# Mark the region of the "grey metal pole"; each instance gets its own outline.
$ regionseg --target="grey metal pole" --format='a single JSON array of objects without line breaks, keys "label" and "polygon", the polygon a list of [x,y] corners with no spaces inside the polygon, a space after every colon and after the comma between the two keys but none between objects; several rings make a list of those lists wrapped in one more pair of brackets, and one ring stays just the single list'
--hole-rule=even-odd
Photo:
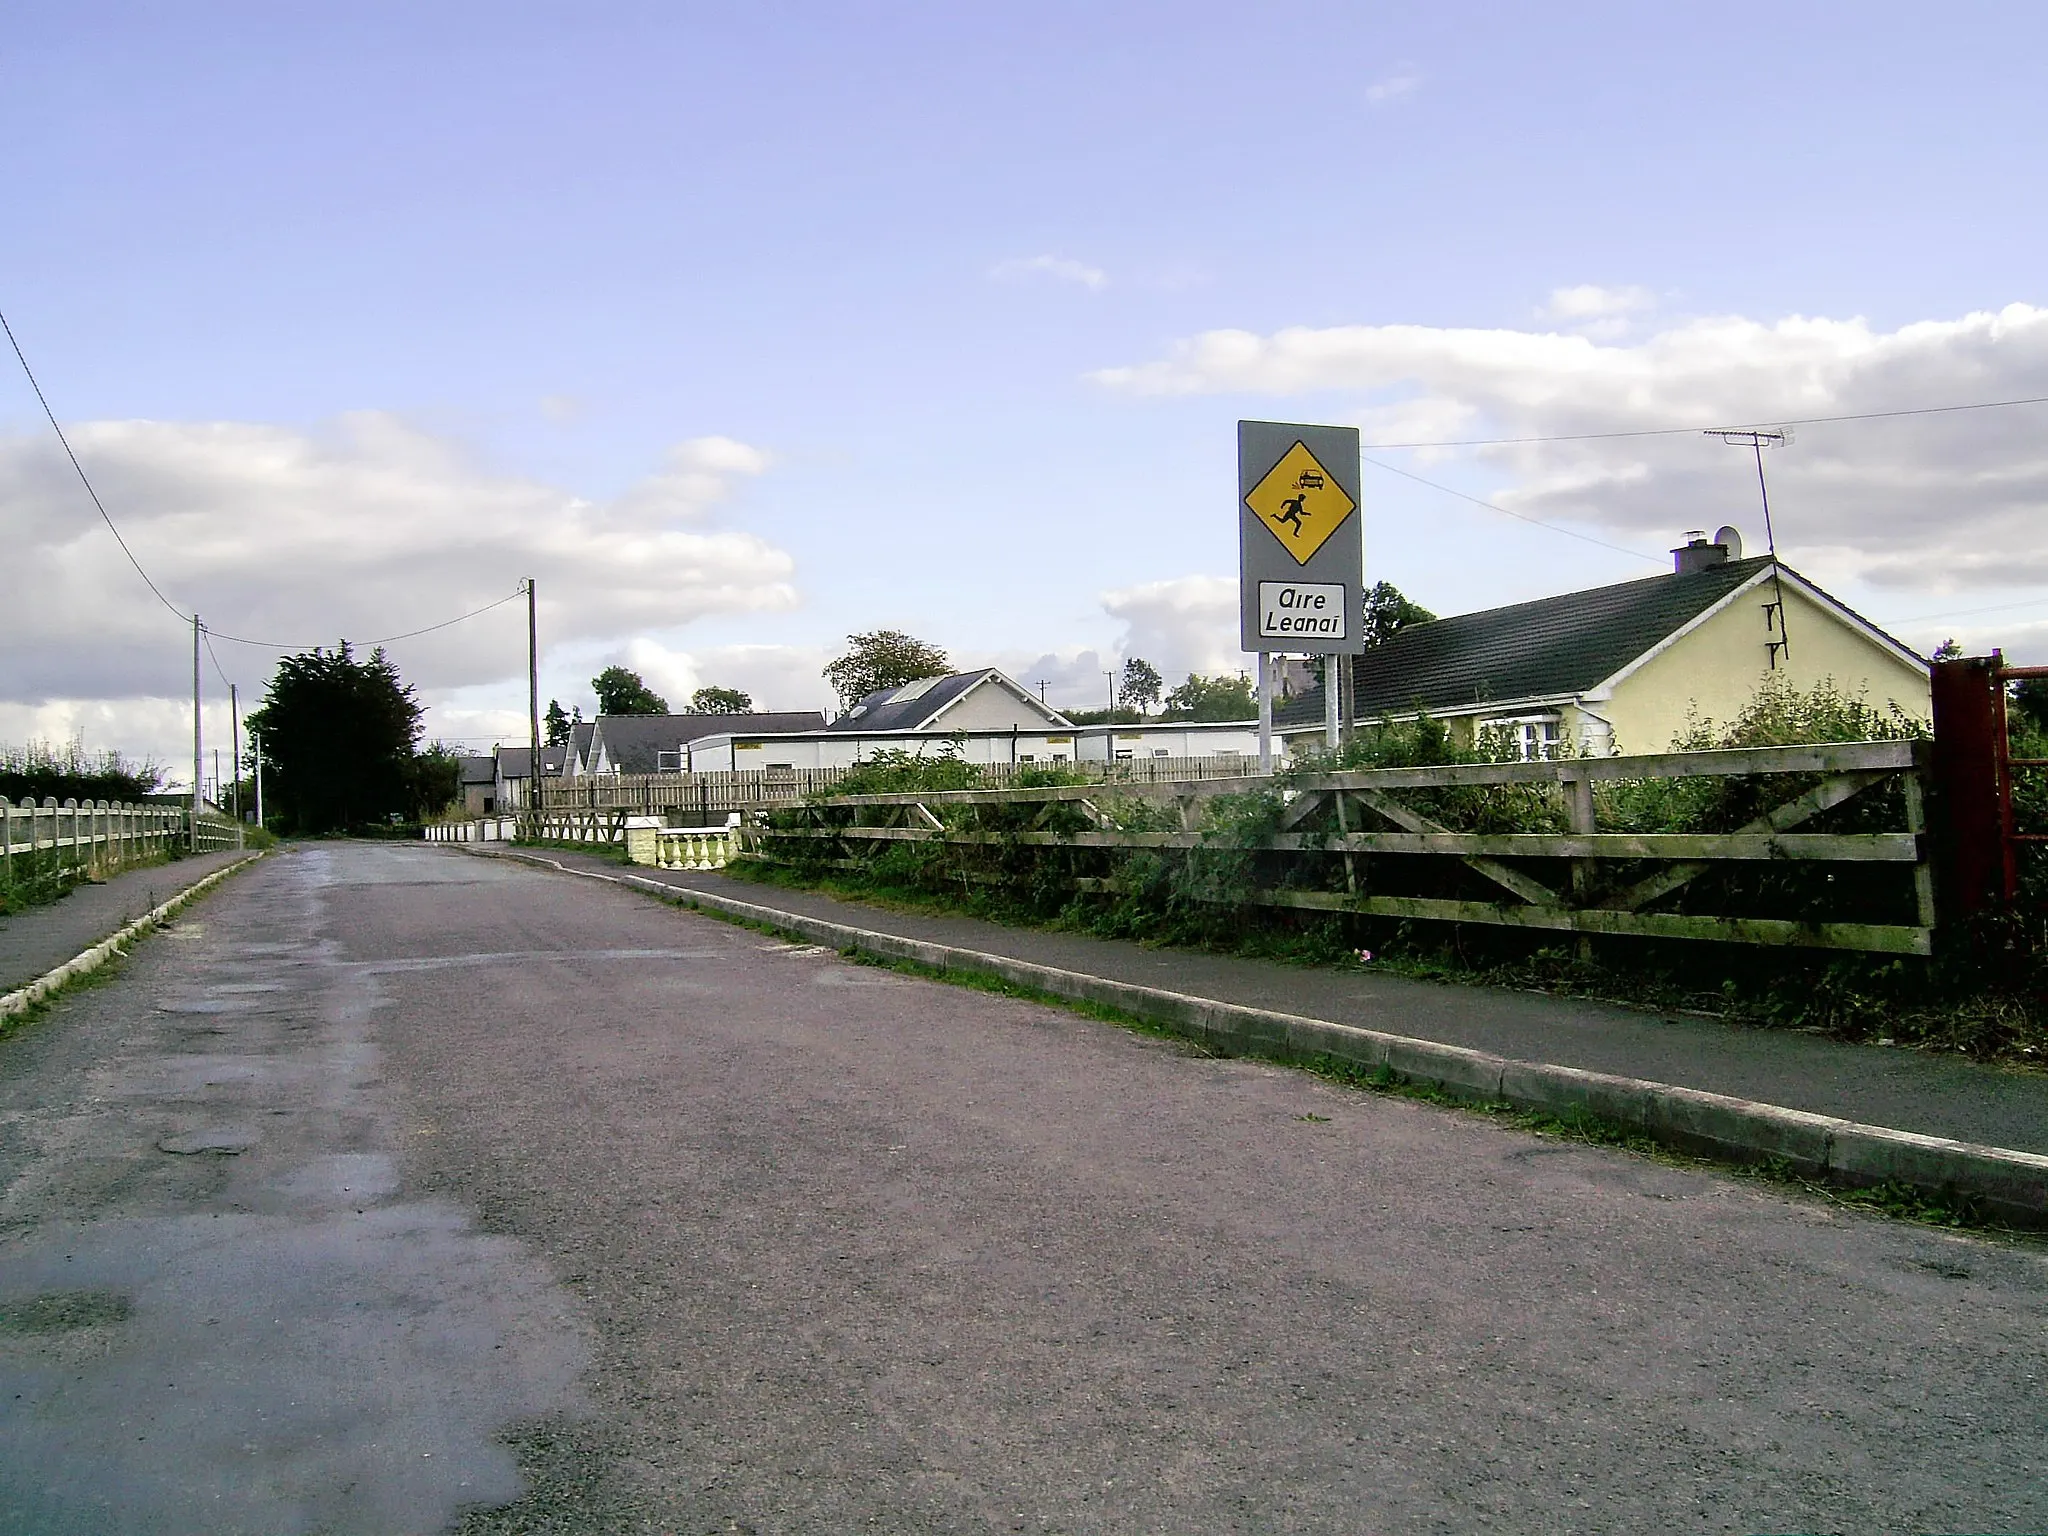
[{"label": "grey metal pole", "polygon": [[203,761],[201,711],[201,619],[196,613],[193,617],[193,774],[189,847],[195,854],[198,850],[199,822],[203,801]]},{"label": "grey metal pole", "polygon": [[1325,699],[1325,719],[1326,749],[1333,754],[1341,748],[1341,727],[1340,704],[1342,690],[1341,657],[1334,653],[1324,655],[1323,680]]},{"label": "grey metal pole", "polygon": [[260,733],[253,736],[256,814],[258,827],[264,826],[263,779],[263,760]]},{"label": "grey metal pole", "polygon": [[1258,745],[1260,770],[1261,774],[1269,774],[1272,769],[1272,728],[1273,722],[1272,671],[1270,654],[1262,651],[1258,653]]}]

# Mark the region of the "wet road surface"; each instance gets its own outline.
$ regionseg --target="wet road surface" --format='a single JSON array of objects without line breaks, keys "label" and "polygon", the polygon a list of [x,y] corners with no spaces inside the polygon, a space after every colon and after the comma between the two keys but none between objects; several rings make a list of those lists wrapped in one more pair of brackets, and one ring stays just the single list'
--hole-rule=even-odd
[{"label": "wet road surface", "polygon": [[1528,1137],[1462,1113],[1346,1091],[1271,1065],[1214,1060],[1060,1010],[901,976],[563,876],[420,846],[334,844],[292,851],[233,879],[125,964],[0,1046],[0,1530],[44,1532],[958,1532],[2028,1530],[2048,1529],[2048,1262],[2042,1251],[1878,1221],[1727,1176]]}]

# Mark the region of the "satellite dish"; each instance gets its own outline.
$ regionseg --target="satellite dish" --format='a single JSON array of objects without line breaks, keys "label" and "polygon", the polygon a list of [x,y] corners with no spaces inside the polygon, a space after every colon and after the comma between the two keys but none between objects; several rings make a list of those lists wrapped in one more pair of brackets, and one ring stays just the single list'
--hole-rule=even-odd
[{"label": "satellite dish", "polygon": [[1737,528],[1725,524],[1715,532],[1713,543],[1727,547],[1727,557],[1731,562],[1743,559],[1743,549],[1741,536]]}]

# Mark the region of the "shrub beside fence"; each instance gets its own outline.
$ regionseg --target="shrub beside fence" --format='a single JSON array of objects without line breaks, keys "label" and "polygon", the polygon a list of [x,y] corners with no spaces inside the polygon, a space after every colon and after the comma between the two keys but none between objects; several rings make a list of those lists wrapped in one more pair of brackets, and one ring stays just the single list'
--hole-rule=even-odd
[{"label": "shrub beside fence", "polygon": [[[649,814],[668,813],[694,819],[693,826],[716,826],[733,812],[748,813],[768,806],[792,804],[829,791],[844,777],[861,769],[847,768],[586,776],[542,780],[541,807],[546,813],[615,810]],[[1246,759],[1236,756],[1129,759],[1105,764],[1101,762],[972,765],[981,783],[993,788],[1009,787],[1025,776],[1057,768],[1063,775],[1103,783],[1170,783],[1240,777],[1250,770]]]},{"label": "shrub beside fence", "polygon": [[1416,921],[1471,923],[1565,932],[1928,955],[1935,921],[1934,883],[1924,804],[1929,744],[1899,740],[1532,762],[1459,764],[1175,782],[823,796],[772,812],[749,836],[752,852],[778,863],[886,872],[937,886],[979,883],[1116,900],[1274,907]]}]

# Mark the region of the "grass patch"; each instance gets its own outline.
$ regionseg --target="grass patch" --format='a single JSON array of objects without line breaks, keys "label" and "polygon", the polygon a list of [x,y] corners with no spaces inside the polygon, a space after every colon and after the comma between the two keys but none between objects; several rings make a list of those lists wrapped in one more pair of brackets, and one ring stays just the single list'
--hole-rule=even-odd
[{"label": "grass patch", "polygon": [[2016,975],[1986,987],[1982,964],[1823,955],[1678,941],[1594,939],[1591,960],[1579,958],[1576,946],[1508,930],[1264,909],[1173,907],[1157,911],[1112,897],[1063,895],[1055,905],[1002,886],[920,879],[916,868],[877,861],[872,874],[802,866],[754,858],[737,859],[721,873],[753,884],[833,895],[888,910],[973,917],[1005,925],[1125,940],[1145,945],[1460,986],[1481,986],[1823,1035],[1848,1043],[1872,1043],[1961,1055],[2023,1071],[2048,1071],[2048,1007],[2035,1003],[2033,977]]}]

